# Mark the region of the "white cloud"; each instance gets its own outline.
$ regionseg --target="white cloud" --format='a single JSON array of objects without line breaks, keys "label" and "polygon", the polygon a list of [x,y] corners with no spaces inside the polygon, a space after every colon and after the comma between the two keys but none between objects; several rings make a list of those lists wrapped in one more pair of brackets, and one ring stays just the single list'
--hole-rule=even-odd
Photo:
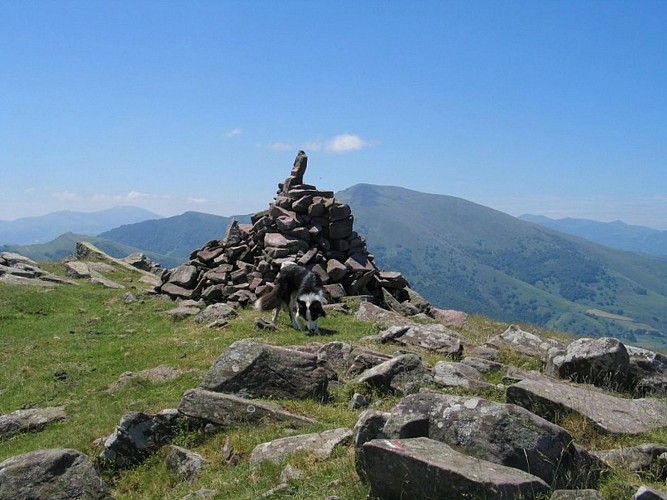
[{"label": "white cloud", "polygon": [[340,153],[359,150],[369,144],[357,135],[349,134],[341,134],[328,141],[326,145],[326,150],[330,152]]},{"label": "white cloud", "polygon": [[268,147],[271,149],[275,151],[287,151],[295,148],[296,147],[288,143],[282,142],[274,142]]},{"label": "white cloud", "polygon": [[31,195],[35,193],[36,189],[37,188],[32,187],[28,187],[23,190],[23,193],[27,195]]},{"label": "white cloud", "polygon": [[189,197],[187,197],[186,200],[188,203],[197,204],[204,204],[209,202],[209,200],[205,198]]},{"label": "white cloud", "polygon": [[82,197],[77,193],[69,191],[58,192],[52,193],[52,197],[59,201],[81,201]]},{"label": "white cloud", "polygon": [[238,128],[234,128],[234,129],[228,131],[225,135],[225,137],[230,138],[238,136],[242,134],[242,129]]},{"label": "white cloud", "polygon": [[302,149],[307,152],[312,151],[320,151],[322,148],[322,142],[312,141],[311,142],[307,142],[302,145],[301,149]]}]

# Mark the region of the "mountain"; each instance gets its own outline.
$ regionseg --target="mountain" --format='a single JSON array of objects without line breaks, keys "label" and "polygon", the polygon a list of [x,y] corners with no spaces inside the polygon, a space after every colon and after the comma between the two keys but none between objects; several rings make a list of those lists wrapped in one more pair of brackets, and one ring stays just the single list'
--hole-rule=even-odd
[{"label": "mountain", "polygon": [[227,217],[195,212],[186,212],[177,216],[155,220],[149,220],[133,224],[127,224],[99,234],[99,237],[120,243],[177,259],[182,262],[188,259],[192,251],[200,247],[209,240],[222,238],[230,222],[235,219],[240,223],[250,223],[250,215],[246,215]]},{"label": "mountain", "polygon": [[130,206],[120,206],[105,210],[93,212],[60,211],[37,217],[30,217],[22,218],[11,221],[0,221],[0,243],[9,244],[28,245],[48,242],[67,232],[86,234],[97,234],[121,225],[135,223],[149,219],[158,219],[162,216],[141,208]]},{"label": "mountain", "polygon": [[620,221],[615,221],[607,223],[585,219],[570,218],[554,219],[538,215],[524,214],[518,218],[563,232],[581,237],[599,244],[618,249],[632,251],[656,256],[667,257],[667,231],[663,231],[635,225],[626,224]]},{"label": "mountain", "polygon": [[455,197],[422,193],[402,188],[359,184],[337,193],[336,197],[350,205],[355,218],[355,229],[365,237],[379,267],[402,272],[414,288],[438,307],[458,309],[471,313],[478,313],[505,321],[522,321],[586,336],[615,336],[659,348],[667,348],[667,262],[657,258],[608,248],[577,237],[524,221],[495,210]]},{"label": "mountain", "polygon": [[15,252],[37,261],[56,261],[74,254],[76,250],[76,243],[80,241],[88,241],[113,257],[122,258],[132,253],[141,252],[145,254],[152,260],[159,263],[166,268],[175,267],[182,263],[184,259],[168,256],[122,244],[111,240],[82,234],[78,234],[69,232],[61,235],[57,238],[47,243],[28,245],[0,245],[0,252]]}]

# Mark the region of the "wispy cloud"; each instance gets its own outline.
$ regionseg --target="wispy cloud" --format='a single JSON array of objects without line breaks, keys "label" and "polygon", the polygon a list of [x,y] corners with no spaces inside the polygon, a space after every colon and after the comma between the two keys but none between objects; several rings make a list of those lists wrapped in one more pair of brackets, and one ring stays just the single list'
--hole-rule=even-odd
[{"label": "wispy cloud", "polygon": [[368,143],[359,136],[351,134],[342,134],[337,136],[336,136],[326,143],[325,149],[330,152],[341,153],[359,150],[366,146]]},{"label": "wispy cloud", "polygon": [[187,197],[186,200],[188,203],[197,204],[202,204],[209,203],[209,200],[205,198],[191,197]]},{"label": "wispy cloud", "polygon": [[79,201],[83,200],[83,197],[77,193],[69,191],[63,191],[57,192],[52,193],[52,197],[59,201]]},{"label": "wispy cloud", "polygon": [[242,129],[240,128],[234,128],[225,133],[225,137],[230,138],[232,138],[238,136],[242,134]]},{"label": "wispy cloud", "polygon": [[343,153],[360,150],[373,144],[373,143],[362,138],[358,135],[345,133],[338,135],[328,140],[322,141],[318,140],[308,141],[298,144],[280,141],[275,142],[269,145],[269,149],[279,152],[293,150],[302,149],[307,152],[312,151],[319,151],[323,150],[330,153]]}]

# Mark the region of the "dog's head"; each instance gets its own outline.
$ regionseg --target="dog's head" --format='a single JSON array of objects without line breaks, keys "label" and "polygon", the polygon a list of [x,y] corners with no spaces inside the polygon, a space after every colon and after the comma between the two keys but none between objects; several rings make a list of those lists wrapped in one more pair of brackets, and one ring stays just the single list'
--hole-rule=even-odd
[{"label": "dog's head", "polygon": [[318,331],[317,322],[319,318],[326,316],[323,306],[326,302],[321,293],[311,293],[302,295],[297,298],[297,315],[307,321],[307,329],[314,332]]}]

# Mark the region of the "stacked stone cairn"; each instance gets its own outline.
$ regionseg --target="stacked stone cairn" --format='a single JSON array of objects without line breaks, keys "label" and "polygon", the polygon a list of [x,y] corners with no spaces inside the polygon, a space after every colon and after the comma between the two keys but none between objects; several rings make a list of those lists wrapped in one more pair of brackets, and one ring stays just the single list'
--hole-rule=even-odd
[{"label": "stacked stone cairn", "polygon": [[409,289],[408,283],[400,273],[382,271],[375,265],[373,255],[368,252],[365,239],[354,230],[354,219],[350,206],[337,200],[332,191],[323,191],[303,182],[308,159],[304,151],[299,151],[289,177],[278,185],[278,192],[268,209],[251,216],[252,224],[240,224],[235,220],[230,224],[222,240],[212,240],[191,254],[189,261],[177,268],[164,272],[156,290],[175,299],[203,299],[206,303],[231,302],[246,306],[271,288],[283,262],[297,262],[321,276],[328,302],[338,302],[348,296],[359,296],[386,308],[399,309],[402,314],[431,313],[431,305]]}]

